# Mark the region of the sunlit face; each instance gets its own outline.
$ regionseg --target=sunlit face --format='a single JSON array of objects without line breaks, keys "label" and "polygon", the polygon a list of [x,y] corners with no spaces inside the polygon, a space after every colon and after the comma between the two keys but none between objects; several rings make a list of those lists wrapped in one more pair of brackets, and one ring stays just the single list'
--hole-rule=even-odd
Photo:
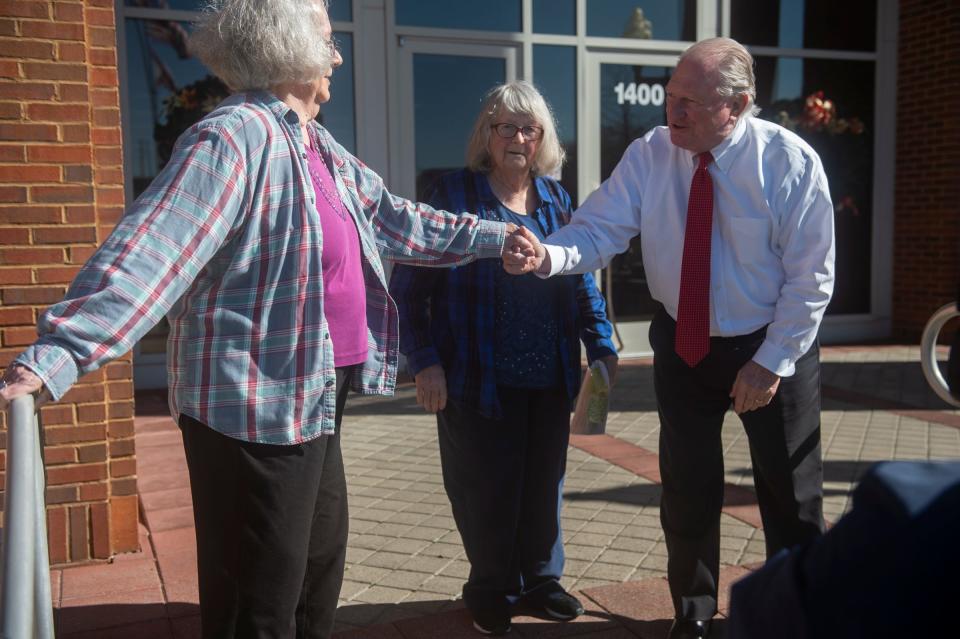
[{"label": "sunlit face", "polygon": [[[495,129],[491,129],[487,149],[490,156],[493,169],[521,173],[531,172],[542,137],[543,125],[532,117],[524,114],[515,114],[503,110],[491,122],[491,126],[505,123],[514,125],[518,130],[512,138],[502,138]],[[540,138],[535,140],[528,139],[520,129],[529,126],[538,127],[541,132]]]},{"label": "sunlit face", "polygon": [[723,97],[717,94],[717,77],[715,63],[689,58],[679,63],[667,85],[667,95],[666,114],[672,143],[679,147],[697,153],[705,152],[715,147],[733,131],[745,101],[743,97]]},{"label": "sunlit face", "polygon": [[333,60],[330,70],[315,82],[317,91],[317,110],[319,113],[319,105],[328,102],[331,96],[330,89],[331,79],[332,72],[344,62],[340,53],[335,47],[332,38],[332,28],[326,12],[323,8],[321,3],[318,2],[321,22],[321,31],[324,42],[328,43],[333,52]]}]

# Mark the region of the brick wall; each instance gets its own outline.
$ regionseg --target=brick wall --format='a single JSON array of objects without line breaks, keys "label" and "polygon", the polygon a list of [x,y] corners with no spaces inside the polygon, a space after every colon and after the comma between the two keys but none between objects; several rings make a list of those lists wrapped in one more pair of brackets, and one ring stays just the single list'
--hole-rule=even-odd
[{"label": "brick wall", "polygon": [[[0,4],[0,366],[4,367],[35,338],[35,322],[45,306],[61,299],[70,280],[119,218],[123,203],[122,157],[113,0],[61,1],[37,0],[3,0]],[[48,524],[52,564],[87,561],[137,549],[137,505],[133,426],[132,365],[129,356],[85,377],[58,403],[43,409],[47,479]],[[0,446],[6,448],[5,423]],[[0,460],[5,469],[5,450]]]},{"label": "brick wall", "polygon": [[960,39],[960,4],[953,0],[902,0],[900,4],[898,110],[895,214],[893,306],[894,338],[915,342],[932,312],[945,303],[956,300],[960,281],[960,117],[960,57],[956,51]]}]

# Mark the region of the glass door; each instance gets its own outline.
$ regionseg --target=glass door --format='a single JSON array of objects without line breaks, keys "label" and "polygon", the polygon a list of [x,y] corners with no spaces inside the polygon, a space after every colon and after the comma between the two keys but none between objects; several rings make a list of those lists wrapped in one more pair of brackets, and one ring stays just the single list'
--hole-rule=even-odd
[{"label": "glass door", "polygon": [[[610,175],[631,142],[656,126],[665,124],[665,97],[666,85],[676,61],[676,56],[609,52],[588,52],[585,77],[586,99],[580,138],[583,146],[579,189],[582,200]],[[639,234],[625,253],[616,256],[598,278],[607,301],[609,317],[615,322],[621,357],[644,356],[652,353],[648,338],[649,323],[658,305],[650,295],[642,260]]]},{"label": "glass door", "polygon": [[509,45],[470,44],[404,37],[400,39],[399,60],[400,114],[400,144],[399,185],[402,195],[421,199],[426,196],[439,175],[464,167],[466,146],[483,98],[489,89],[498,84],[517,79],[517,48]]}]

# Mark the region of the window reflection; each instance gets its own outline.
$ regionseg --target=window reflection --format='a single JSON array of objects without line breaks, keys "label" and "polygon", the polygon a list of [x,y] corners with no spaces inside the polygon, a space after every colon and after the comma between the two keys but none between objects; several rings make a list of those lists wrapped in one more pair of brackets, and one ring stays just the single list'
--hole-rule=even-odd
[{"label": "window reflection", "polygon": [[851,0],[841,3],[831,0],[731,0],[731,37],[746,44],[773,46],[788,48],[811,48],[874,51],[876,44],[877,3],[873,0]]},{"label": "window reflection", "polygon": [[331,0],[329,4],[328,14],[331,21],[352,21],[352,0]]},{"label": "window reflection", "polygon": [[[465,164],[465,152],[472,126],[478,114],[483,97],[492,87],[506,81],[506,64],[504,58],[419,54],[413,56],[416,177],[416,199],[423,199],[428,195],[437,179],[445,173],[462,168]],[[437,83],[442,79],[442,88]]]},{"label": "window reflection", "polygon": [[345,32],[335,32],[334,36],[338,43],[343,60],[343,64],[335,70],[332,76],[330,89],[331,93],[331,100],[323,105],[317,119],[332,134],[334,138],[350,152],[356,154],[355,117],[355,100],[353,62],[353,35]]},{"label": "window reflection", "polygon": [[138,196],[165,164],[176,140],[183,131],[207,113],[228,94],[226,88],[217,80],[187,51],[186,42],[189,24],[174,21],[126,19],[125,23],[126,49],[126,82],[130,110],[127,120],[129,128],[126,169],[131,173],[133,181],[133,197]]},{"label": "window reflection", "polygon": [[537,33],[568,35],[576,35],[576,0],[533,0],[533,31]]},{"label": "window reflection", "polygon": [[443,28],[471,29],[493,31],[521,31],[521,0],[486,0],[479,2],[472,0],[396,0],[396,23],[400,25]]},{"label": "window reflection", "polygon": [[675,40],[684,40],[691,41],[695,39],[696,19],[696,0],[587,0],[587,35],[593,36],[620,37],[638,39]]},{"label": "window reflection", "polygon": [[534,67],[534,83],[544,96],[550,105],[557,121],[559,137],[567,156],[560,181],[570,195],[573,202],[577,204],[577,120],[576,97],[577,76],[576,69],[576,49],[572,47],[541,45],[533,45]]},{"label": "window reflection", "polygon": [[[663,67],[615,64],[601,64],[601,145],[601,179],[607,179],[621,158],[629,144],[652,128],[665,123],[664,99],[666,86],[673,68]],[[658,306],[651,296],[647,285],[641,250],[641,241],[639,235],[632,240],[628,250],[614,258],[609,267],[612,281],[612,301],[618,321],[645,321],[651,319]],[[603,287],[606,294],[606,281]]]},{"label": "window reflection", "polygon": [[821,157],[829,183],[835,212],[837,277],[834,296],[827,311],[831,314],[870,312],[871,250],[873,194],[874,62],[765,57],[756,57],[758,102],[763,109],[760,116],[778,123],[794,131],[810,144]]}]

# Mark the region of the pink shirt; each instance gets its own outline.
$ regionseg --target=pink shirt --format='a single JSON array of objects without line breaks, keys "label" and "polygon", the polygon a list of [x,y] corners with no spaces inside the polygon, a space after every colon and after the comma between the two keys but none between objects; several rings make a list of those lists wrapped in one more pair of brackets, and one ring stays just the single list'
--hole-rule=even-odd
[{"label": "pink shirt", "polygon": [[340,198],[333,178],[328,167],[316,150],[307,148],[308,165],[316,196],[316,206],[320,219],[323,242],[321,262],[324,291],[323,297],[324,311],[334,351],[334,366],[339,367],[362,363],[367,359],[367,332],[365,290],[360,255],[360,241],[354,222]]}]

